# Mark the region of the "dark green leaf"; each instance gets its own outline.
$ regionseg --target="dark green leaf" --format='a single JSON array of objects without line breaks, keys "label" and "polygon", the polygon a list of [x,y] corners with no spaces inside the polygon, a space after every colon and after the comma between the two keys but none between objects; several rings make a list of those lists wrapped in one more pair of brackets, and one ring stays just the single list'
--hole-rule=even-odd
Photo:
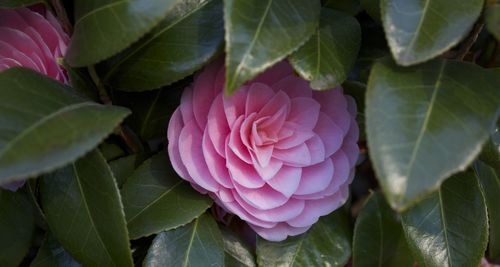
[{"label": "dark green leaf", "polygon": [[496,121],[500,100],[500,91],[496,86],[494,74],[475,65],[464,62],[437,60],[414,67],[406,68],[399,67],[389,60],[385,60],[373,67],[368,86],[366,111],[369,152],[383,190],[391,206],[401,210],[406,208],[417,200],[438,189],[443,180],[455,173],[466,168],[477,155]]},{"label": "dark green leaf", "polygon": [[91,65],[101,61],[121,51],[137,40],[150,30],[173,8],[178,1],[174,0],[153,1],[149,0],[108,0],[104,1],[98,0],[75,0],[74,3],[76,20],[73,35],[67,51],[65,60],[74,67]]},{"label": "dark green leaf", "polygon": [[361,5],[363,9],[367,12],[372,19],[379,23],[383,22],[382,21],[381,19],[380,0],[360,0]]},{"label": "dark green leaf", "polygon": [[18,180],[52,170],[73,161],[93,148],[107,136],[129,113],[125,108],[100,105],[83,98],[75,94],[72,89],[30,70],[16,68],[0,73],[0,129],[0,183]]},{"label": "dark green leaf", "polygon": [[0,0],[0,8],[16,8],[25,6],[29,6],[37,3],[44,2],[46,2],[43,0]]},{"label": "dark green leaf", "polygon": [[99,150],[105,158],[107,162],[108,161],[114,160],[118,158],[126,156],[126,152],[119,146],[113,143],[108,143],[104,142],[99,146]]},{"label": "dark green leaf", "polygon": [[29,267],[80,267],[81,265],[68,253],[64,249],[50,233],[47,233],[46,237],[38,251],[37,255]]},{"label": "dark green leaf", "polygon": [[226,72],[225,89],[227,93],[231,93],[238,89],[243,83],[251,79],[287,56],[303,44],[314,32],[318,24],[321,9],[319,0],[268,0],[264,1],[258,0],[247,0],[243,1],[233,0],[224,0],[226,39]]},{"label": "dark green leaf", "polygon": [[465,1],[447,0],[408,0],[404,1],[396,0],[381,0],[381,11],[383,23],[387,39],[393,55],[398,64],[406,66],[426,61],[435,57],[449,49],[458,43],[469,31],[479,16],[483,6],[483,0],[469,0]]},{"label": "dark green leaf", "polygon": [[324,7],[321,12],[320,26],[307,42],[289,57],[291,64],[300,75],[307,80],[311,81],[310,85],[314,89],[320,90],[333,88],[345,81],[349,72],[353,66],[356,60],[360,46],[361,38],[361,29],[359,24],[355,18],[349,15],[333,10]]},{"label": "dark green leaf", "polygon": [[496,128],[489,139],[484,146],[479,157],[481,161],[485,162],[487,164],[493,168],[498,172],[500,172],[500,132],[499,128]]},{"label": "dark green leaf", "polygon": [[343,208],[340,208],[332,214],[323,217],[307,232],[299,236],[291,237],[281,242],[272,242],[264,240],[261,238],[257,238],[257,261],[259,266],[264,266],[268,267],[275,266],[344,266],[348,261],[351,255],[351,241],[352,231],[350,225],[349,219]]},{"label": "dark green leaf", "polygon": [[44,176],[41,180],[40,191],[41,201],[49,227],[54,236],[71,255],[84,265],[95,266],[133,266],[124,215],[119,193],[116,183],[104,158],[98,151],[94,150],[71,165]]},{"label": "dark green leaf", "polygon": [[122,186],[125,182],[128,177],[131,176],[135,169],[136,155],[128,155],[130,156],[123,157],[109,162],[109,165],[113,174],[113,175],[117,182],[118,187],[121,188]]},{"label": "dark green leaf", "polygon": [[336,9],[342,11],[351,15],[355,15],[361,11],[360,2],[359,0],[327,0],[324,6],[330,8]]},{"label": "dark green leaf", "polygon": [[221,230],[223,237],[225,255],[224,260],[225,262],[224,266],[231,267],[256,267],[255,258],[252,251],[248,245],[244,243],[241,239],[229,230],[225,228],[221,228]]},{"label": "dark green leaf", "polygon": [[172,229],[188,223],[201,214],[210,206],[212,202],[208,197],[204,196],[197,192],[186,182],[180,179],[170,165],[165,153],[161,152],[145,162],[128,178],[121,191],[129,231],[131,240],[163,231]]},{"label": "dark green leaf", "polygon": [[159,138],[166,140],[166,128],[172,114],[179,105],[180,100],[184,87],[188,85],[185,82],[176,84],[171,87],[157,90],[137,93],[138,92],[125,92],[115,91],[115,100],[121,105],[128,107],[134,113],[127,119],[128,125],[144,140],[149,140]]},{"label": "dark green leaf", "polygon": [[188,0],[184,1],[177,1],[175,8],[168,13],[166,18],[152,31],[139,42],[135,44],[110,62],[109,70],[104,79],[116,89],[128,91],[140,91],[154,89],[173,83],[191,74],[215,56],[222,46],[224,36],[222,6],[222,0]]},{"label": "dark green leaf", "polygon": [[74,89],[78,90],[78,91],[94,101],[99,101],[98,90],[96,86],[92,81],[90,76],[85,70],[85,68],[73,68],[69,66],[65,65],[65,68],[67,72],[69,77],[70,83]]},{"label": "dark green leaf", "polygon": [[488,209],[489,225],[489,257],[495,262],[500,263],[500,203],[498,198],[500,191],[500,171],[497,171],[493,168],[479,161],[476,166],[476,170],[485,196],[486,205]]},{"label": "dark green leaf", "polygon": [[353,267],[374,266],[394,267],[407,266],[412,266],[413,260],[405,239],[403,229],[398,216],[390,207],[386,202],[381,192],[371,194],[357,218],[354,231],[353,250]]},{"label": "dark green leaf", "polygon": [[439,267],[443,266],[458,267],[478,266],[484,254],[488,240],[488,223],[486,207],[478,181],[473,172],[466,172],[457,174],[443,183],[439,190],[419,203],[414,207],[402,214],[404,228],[409,246],[417,260],[420,266]]},{"label": "dark green leaf", "polygon": [[143,266],[147,267],[160,266],[190,266],[194,267],[217,266],[223,266],[224,262],[224,252],[222,236],[215,220],[207,214],[204,214],[189,224],[170,231],[160,233],[154,240],[149,250],[145,260]]},{"label": "dark green leaf", "polygon": [[26,195],[21,192],[14,193],[6,190],[0,189],[0,266],[7,267],[14,267],[19,265],[27,252],[30,246],[34,228],[34,219],[32,207]]},{"label": "dark green leaf", "polygon": [[500,41],[500,3],[497,3],[487,7],[485,13],[485,20],[487,29],[493,34],[498,41]]}]

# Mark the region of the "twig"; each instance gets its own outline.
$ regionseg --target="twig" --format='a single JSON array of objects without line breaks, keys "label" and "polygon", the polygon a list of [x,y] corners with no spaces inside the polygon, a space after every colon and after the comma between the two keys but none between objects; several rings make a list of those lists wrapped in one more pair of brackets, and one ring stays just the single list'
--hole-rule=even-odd
[{"label": "twig", "polygon": [[[98,89],[99,97],[102,103],[106,105],[112,105],[112,101],[107,92],[106,88],[99,77],[96,71],[94,66],[89,66],[88,68],[89,74],[94,83]],[[134,140],[122,124],[115,129],[114,133],[120,137],[125,143],[131,152],[135,153],[133,154],[140,153],[143,149],[142,145]]]},{"label": "twig", "polygon": [[482,29],[483,29],[484,23],[480,22],[479,22],[474,25],[474,26],[473,30],[463,44],[460,49],[457,53],[455,58],[459,60],[463,60],[476,41]]},{"label": "twig", "polygon": [[69,35],[71,35],[73,31],[73,28],[71,23],[68,17],[65,9],[61,4],[60,0],[51,0],[51,3],[55,11],[56,15],[62,26],[65,32]]}]

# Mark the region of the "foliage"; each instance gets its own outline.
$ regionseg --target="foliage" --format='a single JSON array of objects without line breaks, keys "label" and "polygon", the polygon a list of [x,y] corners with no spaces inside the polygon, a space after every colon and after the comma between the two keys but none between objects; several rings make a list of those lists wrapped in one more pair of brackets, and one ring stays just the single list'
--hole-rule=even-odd
[{"label": "foliage", "polygon": [[[13,8],[40,3],[55,13],[65,29],[74,29],[64,63],[72,85],[65,85],[27,69],[13,68],[0,73],[0,184],[29,180],[16,192],[0,189],[0,266],[275,266],[414,266],[478,266],[483,255],[500,265],[500,135],[498,131],[500,108],[500,0],[293,0],[194,0],[64,1],[0,0],[0,8]],[[276,243],[257,237],[240,219],[220,211],[208,196],[199,193],[177,175],[166,157],[166,128],[170,117],[179,103],[182,91],[202,67],[219,57],[226,57],[226,94],[232,94],[243,84],[281,60],[289,60],[298,75],[309,81],[314,90],[326,90],[342,84],[346,93],[354,97],[358,106],[361,152],[349,202],[331,214],[323,217],[304,234]]]}]

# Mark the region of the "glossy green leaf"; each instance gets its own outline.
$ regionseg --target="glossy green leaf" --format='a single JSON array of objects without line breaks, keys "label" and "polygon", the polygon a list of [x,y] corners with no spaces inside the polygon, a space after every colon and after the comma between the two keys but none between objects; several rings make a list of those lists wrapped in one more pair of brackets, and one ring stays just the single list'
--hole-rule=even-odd
[{"label": "glossy green leaf", "polygon": [[115,101],[120,105],[127,107],[133,112],[131,116],[127,118],[127,123],[143,140],[160,139],[166,140],[166,128],[169,122],[171,116],[177,107],[179,106],[181,95],[185,86],[189,86],[186,82],[181,82],[170,87],[152,91],[142,92],[131,92],[115,91]]},{"label": "glossy green leaf", "polygon": [[34,219],[32,207],[26,195],[21,192],[14,193],[0,188],[0,266],[13,267],[18,266],[28,251],[34,230]]},{"label": "glossy green leaf", "polygon": [[381,23],[382,22],[381,18],[380,1],[382,0],[360,0],[361,7],[367,12],[372,19],[379,23]]},{"label": "glossy green leaf", "polygon": [[101,61],[123,50],[136,41],[150,30],[163,19],[166,14],[174,8],[178,0],[165,0],[161,1],[145,0],[74,0],[75,20],[74,30],[65,59],[70,65],[75,67],[91,65]]},{"label": "glossy green leaf", "polygon": [[324,5],[326,7],[339,10],[340,11],[353,15],[355,15],[361,11],[360,1],[358,0],[327,0]]},{"label": "glossy green leaf", "polygon": [[128,178],[121,191],[128,227],[131,239],[135,239],[175,228],[185,224],[191,221],[202,214],[213,203],[210,199],[191,188],[190,184],[180,179],[170,165],[165,153],[161,152],[145,162]]},{"label": "glossy green leaf", "polygon": [[227,93],[231,93],[238,89],[243,83],[253,78],[274,64],[283,59],[299,47],[310,38],[318,25],[320,13],[320,0],[296,0],[292,1],[286,0],[247,0],[243,1],[233,0],[224,0],[225,37],[226,41],[226,72],[225,89]]},{"label": "glossy green leaf", "polygon": [[345,81],[349,72],[354,65],[360,47],[361,39],[361,29],[359,24],[355,18],[349,15],[327,8],[323,8],[321,12],[320,26],[307,42],[289,57],[290,62],[297,72],[305,79],[311,81],[310,85],[314,89],[320,90],[333,88]]},{"label": "glossy green leaf", "polygon": [[109,167],[100,152],[94,150],[71,165],[44,176],[41,180],[40,191],[41,201],[49,227],[54,236],[73,257],[84,265],[95,266],[133,266],[125,219],[118,189]]},{"label": "glossy green leaf", "polygon": [[165,19],[141,40],[115,58],[111,60],[109,68],[104,80],[116,89],[128,91],[140,91],[154,89],[170,84],[192,74],[215,56],[222,47],[224,36],[222,6],[222,0],[187,0],[178,2],[174,9],[170,11]]},{"label": "glossy green leaf", "polygon": [[257,260],[258,266],[286,266],[290,267],[295,266],[345,266],[351,256],[351,240],[352,232],[348,216],[342,208],[331,214],[323,217],[305,233],[299,236],[289,237],[285,240],[281,242],[273,242],[267,241],[261,238],[257,238]]},{"label": "glossy green leaf", "polygon": [[73,161],[99,144],[129,113],[125,108],[100,105],[75,94],[73,89],[63,85],[51,79],[38,74],[30,70],[16,68],[0,73],[0,128],[0,183],[18,180],[52,170]]},{"label": "glossy green leaf", "polygon": [[500,41],[500,3],[497,3],[486,8],[485,15],[485,20],[487,29],[493,34],[498,41]]},{"label": "glossy green leaf", "polygon": [[408,244],[420,266],[439,267],[445,266],[458,267],[478,266],[484,254],[488,240],[488,223],[486,207],[477,178],[473,172],[465,172],[456,175],[445,181],[437,192],[420,202],[416,206],[402,214],[403,227],[406,234]]},{"label": "glossy green leaf", "polygon": [[64,250],[64,249],[50,233],[47,233],[46,237],[42,243],[35,258],[30,265],[30,267],[78,267],[83,266],[75,260],[71,255]]},{"label": "glossy green leaf", "polygon": [[492,167],[479,161],[475,166],[478,177],[483,190],[488,211],[489,223],[489,246],[488,253],[491,260],[498,263],[500,262],[500,203],[498,199],[500,191],[500,171],[496,170]]},{"label": "glossy green leaf", "polygon": [[233,267],[256,267],[255,258],[250,247],[246,244],[237,236],[229,230],[225,228],[221,228],[223,238],[225,255],[224,260],[225,263],[224,266]]},{"label": "glossy green leaf", "polygon": [[42,2],[46,2],[43,0],[0,0],[0,8],[15,8],[33,5],[34,4]]},{"label": "glossy green leaf", "polygon": [[472,28],[473,24],[478,18],[481,12],[483,5],[483,0],[469,0],[465,1],[447,0],[380,0],[382,19],[388,42],[392,53],[398,64],[406,66],[416,64],[433,58],[448,50],[459,42]]},{"label": "glossy green leaf", "polygon": [[119,188],[121,188],[124,183],[125,183],[126,179],[132,175],[135,169],[136,155],[128,155],[130,156],[123,157],[109,162],[109,165]]},{"label": "glossy green leaf", "polygon": [[391,206],[398,209],[404,209],[419,199],[438,189],[441,182],[452,174],[465,169],[478,154],[498,116],[500,93],[495,83],[496,79],[494,74],[476,65],[464,62],[437,60],[414,67],[406,68],[400,67],[389,60],[384,60],[373,67],[368,85],[366,110],[368,142],[370,155],[383,190]]},{"label": "glossy green leaf", "polygon": [[173,230],[161,233],[154,239],[143,264],[144,267],[163,266],[190,266],[194,267],[215,266],[223,266],[224,262],[224,252],[222,236],[214,219],[209,214],[204,214],[191,223]]},{"label": "glossy green leaf", "polygon": [[353,250],[353,267],[373,266],[396,267],[413,265],[413,259],[410,251],[406,243],[403,229],[401,225],[399,216],[390,207],[386,202],[382,194],[379,192],[371,194],[357,218],[354,231]]}]

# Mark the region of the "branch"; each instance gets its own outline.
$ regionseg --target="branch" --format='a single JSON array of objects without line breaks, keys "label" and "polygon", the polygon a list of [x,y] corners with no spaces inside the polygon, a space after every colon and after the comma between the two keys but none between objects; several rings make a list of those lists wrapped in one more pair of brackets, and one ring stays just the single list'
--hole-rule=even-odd
[{"label": "branch", "polygon": [[460,49],[457,53],[455,58],[459,60],[464,60],[465,57],[468,53],[476,41],[479,35],[483,28],[484,24],[485,23],[479,22],[474,25],[474,27],[472,31],[464,42]]}]

